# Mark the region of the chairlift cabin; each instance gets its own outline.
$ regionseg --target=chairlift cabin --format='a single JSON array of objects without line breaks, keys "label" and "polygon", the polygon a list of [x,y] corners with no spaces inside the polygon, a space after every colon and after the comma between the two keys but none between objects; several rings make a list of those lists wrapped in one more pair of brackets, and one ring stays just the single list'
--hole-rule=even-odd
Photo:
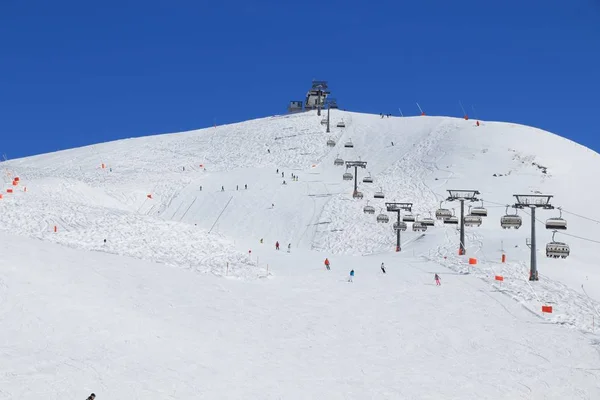
[{"label": "chairlift cabin", "polygon": [[369,176],[363,178],[363,183],[373,183],[373,180],[369,172]]},{"label": "chairlift cabin", "polygon": [[550,258],[567,258],[570,254],[570,248],[566,243],[560,242],[555,241],[554,236],[556,232],[554,230],[552,241],[546,245],[546,256]]},{"label": "chairlift cabin", "polygon": [[558,217],[549,218],[546,222],[546,229],[550,229],[555,230],[557,229],[562,230],[566,230],[567,228],[567,222],[566,220],[562,218],[562,211],[559,207],[560,216]]},{"label": "chairlift cabin", "polygon": [[380,191],[375,192],[374,194],[374,198],[378,199],[382,199],[385,198],[384,194],[381,189]]},{"label": "chairlift cabin", "polygon": [[407,229],[407,224],[404,222],[400,222],[400,224],[397,223],[399,222],[394,222],[393,227],[394,230],[406,231]]},{"label": "chairlift cabin", "polygon": [[415,222],[415,216],[411,213],[407,213],[402,215],[402,221],[407,222]]},{"label": "chairlift cabin", "polygon": [[323,118],[321,121],[322,126],[323,125],[327,125],[327,118]]},{"label": "chairlift cabin", "polygon": [[343,175],[343,180],[348,180],[348,181],[353,179],[353,174],[349,172],[345,172]]},{"label": "chairlift cabin", "polygon": [[472,215],[477,216],[484,217],[488,215],[487,209],[483,207],[483,199],[481,202],[481,206],[473,207],[470,213]]},{"label": "chairlift cabin", "polygon": [[334,161],[334,165],[337,166],[343,166],[344,164],[344,160],[340,158],[336,158]]},{"label": "chairlift cabin", "polygon": [[434,219],[430,217],[426,217],[421,221],[422,225],[427,226],[435,226],[435,221]]},{"label": "chairlift cabin", "polygon": [[473,215],[470,205],[469,208],[469,214],[465,216],[464,217],[464,224],[469,227],[473,226],[477,227],[481,225],[482,223],[482,217],[478,215]]},{"label": "chairlift cabin", "polygon": [[440,202],[440,208],[436,210],[436,218],[439,220],[444,220],[444,219],[452,217],[453,214],[452,213],[449,209],[442,208],[442,203],[444,202]]},{"label": "chairlift cabin", "polygon": [[345,128],[345,124],[343,120],[339,122],[338,122],[336,126],[339,128]]},{"label": "chairlift cabin", "polygon": [[412,230],[416,232],[422,231],[426,231],[427,230],[427,226],[423,225],[422,222],[418,221],[415,221],[412,225]]},{"label": "chairlift cabin", "polygon": [[457,225],[459,221],[458,219],[459,218],[454,215],[454,213],[453,211],[451,216],[444,219],[443,222],[444,224]]},{"label": "chairlift cabin", "polygon": [[333,147],[337,144],[336,143],[333,139],[328,139],[327,142],[327,146],[332,147]]},{"label": "chairlift cabin", "polygon": [[504,229],[509,229],[511,228],[518,229],[521,227],[522,223],[522,217],[517,214],[508,214],[508,205],[506,208],[506,215],[502,216],[501,219],[501,227]]},{"label": "chairlift cabin", "polygon": [[353,198],[358,199],[362,199],[364,195],[363,196],[363,192],[361,192],[357,190],[353,192]]},{"label": "chairlift cabin", "polygon": [[388,223],[389,221],[389,216],[385,214],[381,213],[377,216],[377,218],[376,219],[378,223]]},{"label": "chairlift cabin", "polygon": [[346,148],[353,148],[354,146],[353,147],[353,142],[350,140],[348,141],[344,144],[345,149]]},{"label": "chairlift cabin", "polygon": [[374,214],[375,212],[375,208],[372,206],[368,205],[368,201],[366,206],[364,206],[363,211],[366,214]]}]

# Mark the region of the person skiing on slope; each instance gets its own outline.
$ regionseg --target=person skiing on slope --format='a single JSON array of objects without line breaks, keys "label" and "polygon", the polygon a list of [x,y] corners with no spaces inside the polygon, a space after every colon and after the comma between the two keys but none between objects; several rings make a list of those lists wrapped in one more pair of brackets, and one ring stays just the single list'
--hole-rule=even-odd
[{"label": "person skiing on slope", "polygon": [[288,244],[287,251],[289,254],[291,250],[291,244],[292,243]]},{"label": "person skiing on slope", "polygon": [[381,268],[382,272],[385,274],[386,272],[385,267],[383,262],[382,261]]},{"label": "person skiing on slope", "polygon": [[279,250],[279,243],[277,240],[276,245],[276,250]]},{"label": "person skiing on slope", "polygon": [[353,282],[354,272],[353,268],[350,272],[350,274],[348,282]]},{"label": "person skiing on slope", "polygon": [[439,275],[436,272],[435,274],[435,278],[434,276],[436,283],[437,286],[441,286],[440,279]]},{"label": "person skiing on slope", "polygon": [[327,257],[324,262],[325,266],[326,266],[327,270],[330,270],[330,263]]},{"label": "person skiing on slope", "polygon": [[93,392],[86,400],[94,400],[96,396]]}]

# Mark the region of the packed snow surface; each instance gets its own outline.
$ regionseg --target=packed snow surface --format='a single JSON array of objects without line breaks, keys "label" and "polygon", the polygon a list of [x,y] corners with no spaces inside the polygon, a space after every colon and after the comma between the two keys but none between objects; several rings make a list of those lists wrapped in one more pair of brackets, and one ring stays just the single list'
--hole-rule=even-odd
[{"label": "packed snow surface", "polygon": [[[594,399],[600,397],[599,323],[600,319],[600,274],[596,267],[600,244],[597,177],[599,154],[548,132],[520,125],[439,117],[392,118],[333,110],[330,134],[314,112],[272,117],[196,131],[124,140],[3,162],[3,185],[0,215],[0,399],[83,398],[93,392],[102,398],[255,398],[259,399],[352,398]],[[445,225],[434,217],[439,205],[460,215],[460,203],[445,201],[451,189],[479,190],[480,201],[464,205],[488,209],[480,227],[466,227],[466,255],[458,255],[459,235],[456,225]],[[536,210],[537,250],[539,281],[529,282],[530,209],[517,211],[524,221],[520,229],[501,229],[500,217],[514,213],[515,194],[551,194],[555,210]],[[413,232],[411,222],[401,236],[401,252],[396,252],[395,213],[387,213],[385,202],[412,202],[412,214],[420,220],[431,217],[436,223],[424,232]],[[570,246],[569,258],[546,258],[545,247],[554,234],[543,223],[561,213],[569,227],[553,238]],[[333,164],[336,159],[367,162],[366,169],[358,169],[357,183],[363,199],[352,198],[354,180],[342,180],[342,173],[356,171]],[[390,223],[376,223],[378,214],[387,214]],[[366,204],[376,207],[375,215],[363,213]],[[434,273],[440,274],[442,286],[435,286]],[[329,272],[322,263],[326,257],[332,262]],[[552,306],[552,313],[542,313],[542,306]],[[385,199],[374,198],[375,192],[384,192]],[[356,274],[353,282],[347,282],[352,269]],[[374,183],[362,183],[370,175]]]}]

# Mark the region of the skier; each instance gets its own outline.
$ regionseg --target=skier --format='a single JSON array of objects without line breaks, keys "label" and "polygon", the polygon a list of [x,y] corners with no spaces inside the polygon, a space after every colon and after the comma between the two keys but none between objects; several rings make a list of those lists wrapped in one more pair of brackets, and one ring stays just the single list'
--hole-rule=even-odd
[{"label": "skier", "polygon": [[236,185],[236,190],[239,190],[239,185]]},{"label": "skier", "polygon": [[350,274],[348,282],[353,282],[354,272],[353,268],[350,272]]},{"label": "skier", "polygon": [[276,250],[279,250],[279,243],[277,240],[276,245]]},{"label": "skier", "polygon": [[263,238],[261,238],[260,241],[261,244],[263,244]]},{"label": "skier", "polygon": [[286,181],[284,179],[282,184],[285,185],[286,185]]},{"label": "skier", "polygon": [[224,191],[224,187],[223,185],[221,191]]},{"label": "skier", "polygon": [[436,286],[441,286],[440,279],[439,275],[436,273],[435,272],[435,277],[434,277],[436,282]]},{"label": "skier", "polygon": [[330,263],[327,257],[324,262],[325,266],[326,266],[327,270],[330,270]]},{"label": "skier", "polygon": [[292,243],[288,244],[287,252],[290,253],[291,249],[291,244]]},{"label": "skier", "polygon": [[247,184],[245,184],[245,189],[247,189]]},{"label": "skier", "polygon": [[277,169],[276,171],[277,175],[279,173],[279,169]]},{"label": "skier", "polygon": [[386,273],[385,267],[383,261],[381,264],[381,269],[384,274]]},{"label": "skier", "polygon": [[202,191],[202,186],[199,187],[200,191]]},{"label": "skier", "polygon": [[270,153],[270,149],[267,149],[268,153],[269,155]]},{"label": "skier", "polygon": [[394,146],[393,140],[391,143],[391,146]]},{"label": "skier", "polygon": [[107,240],[108,239],[104,239],[104,244],[106,244]]},{"label": "skier", "polygon": [[94,400],[96,396],[93,392],[86,400]]},{"label": "skier", "polygon": [[284,177],[284,172],[282,171],[281,175],[282,174],[281,176]]}]

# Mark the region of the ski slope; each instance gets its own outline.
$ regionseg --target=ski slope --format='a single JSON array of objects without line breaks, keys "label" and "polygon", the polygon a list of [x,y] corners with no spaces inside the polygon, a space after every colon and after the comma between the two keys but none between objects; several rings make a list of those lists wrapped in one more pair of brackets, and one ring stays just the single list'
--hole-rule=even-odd
[{"label": "ski slope", "polygon": [[[597,323],[600,319],[600,274],[594,264],[600,250],[595,176],[600,164],[599,154],[551,133],[520,125],[442,117],[387,118],[332,109],[332,130],[328,135],[315,112],[272,117],[189,132],[123,140],[2,162],[4,189],[0,200],[1,262],[7,267],[0,275],[1,320],[12,327],[1,335],[6,357],[0,358],[0,398],[83,396],[92,391],[107,398],[215,398],[595,398],[600,396]],[[428,218],[448,196],[447,189],[478,189],[489,214],[479,228],[466,228],[467,256],[458,256],[458,231],[438,221],[425,232],[402,231],[402,252],[395,253],[394,213],[386,225],[374,220],[387,201],[413,202],[413,213]],[[558,216],[558,211],[537,211],[538,265],[540,282],[528,282],[530,217],[522,211],[523,225],[519,230],[502,230],[499,221],[514,194],[552,193],[554,206],[561,207],[569,228],[555,236],[572,247],[568,259],[546,259],[544,247],[553,235],[543,227],[544,219]],[[352,199],[353,181],[341,180],[346,168],[333,165],[337,157],[368,162],[357,178],[365,199]],[[378,210],[374,216],[362,213],[367,202]],[[435,272],[443,276],[441,289],[432,284]],[[553,305],[553,314],[541,314],[541,305]],[[356,271],[355,283],[345,282],[351,268]],[[333,271],[323,269],[324,257],[331,259]],[[380,262],[386,262],[388,274],[381,275]],[[337,141],[334,148],[325,146],[327,138]],[[444,203],[444,207],[459,210],[459,204]],[[469,256],[478,259],[474,267],[467,263]],[[361,183],[369,173],[375,183]],[[381,189],[386,199],[372,198]],[[335,127],[343,119],[346,128]]]}]

